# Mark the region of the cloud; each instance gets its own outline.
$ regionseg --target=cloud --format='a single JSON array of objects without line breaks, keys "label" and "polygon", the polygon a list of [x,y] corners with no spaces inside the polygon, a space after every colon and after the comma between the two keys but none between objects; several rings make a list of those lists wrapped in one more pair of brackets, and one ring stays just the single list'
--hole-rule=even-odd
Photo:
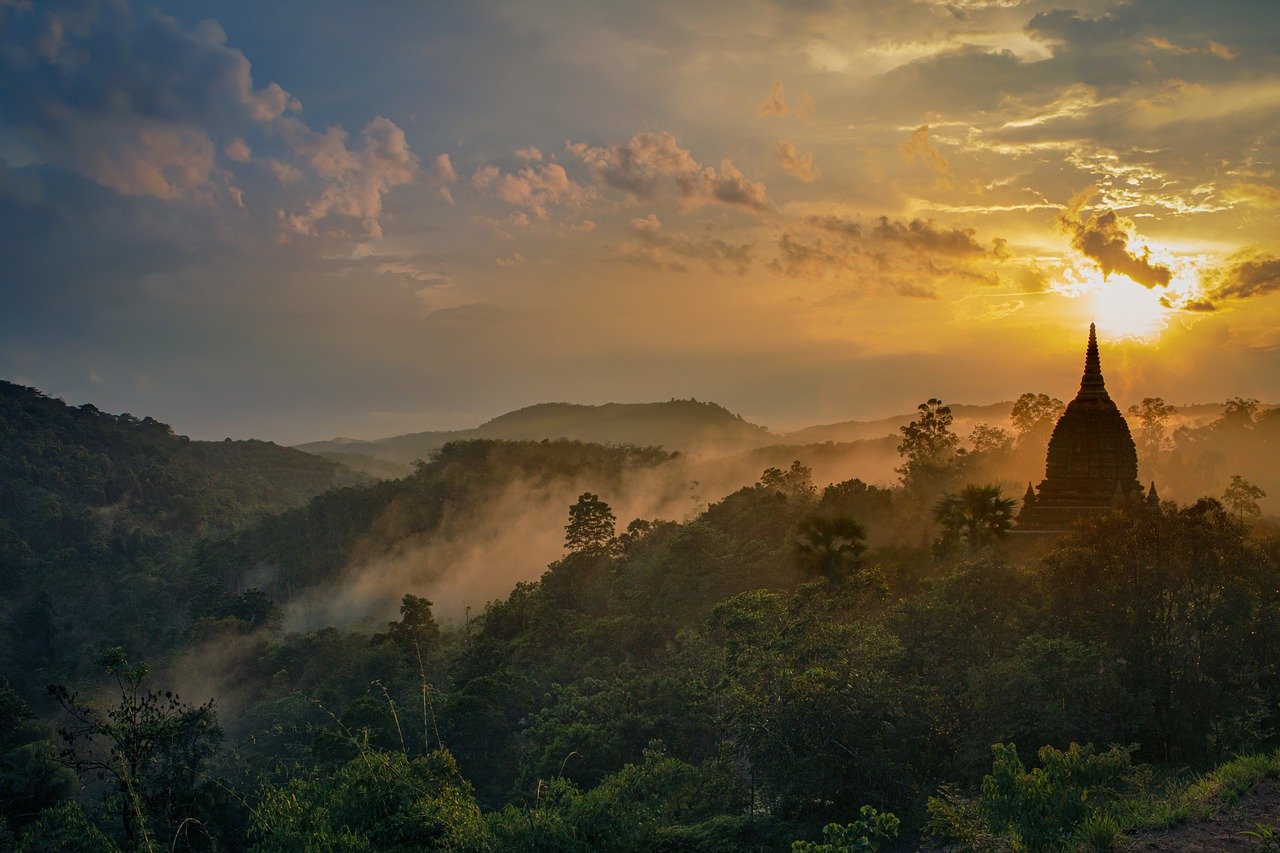
[{"label": "cloud", "polygon": [[529,161],[539,161],[543,160],[543,154],[537,147],[528,147],[524,148],[516,149],[514,153],[518,158]]},{"label": "cloud", "polygon": [[1236,59],[1238,55],[1234,50],[1218,42],[1210,40],[1202,47],[1186,47],[1178,45],[1163,37],[1157,36],[1147,38],[1146,43],[1160,50],[1178,55],[1195,54],[1209,54],[1223,60],[1228,61]]},{"label": "cloud", "polygon": [[86,177],[123,195],[152,196],[167,200],[204,194],[223,179],[215,167],[215,137],[228,138],[227,157],[236,161],[248,148],[235,130],[248,126],[269,124],[300,105],[275,82],[259,90],[252,82],[250,63],[241,52],[226,45],[226,34],[216,22],[205,21],[187,30],[174,18],[152,11],[135,14],[125,2],[82,6],[43,3],[39,13],[19,7],[0,10],[0,86],[7,94],[0,104],[0,121],[18,134],[39,159]]},{"label": "cloud", "polygon": [[1242,203],[1264,208],[1280,208],[1280,187],[1245,182],[1227,188],[1223,194],[1226,201]]},{"label": "cloud", "polygon": [[1265,254],[1256,247],[1238,253],[1229,258],[1227,263],[1206,273],[1202,277],[1208,301],[1215,303],[1220,301],[1246,299],[1270,294],[1280,290],[1280,257]]},{"label": "cloud", "polygon": [[623,191],[636,198],[649,199],[666,192],[674,192],[683,207],[692,208],[712,203],[721,203],[763,212],[771,207],[764,184],[748,180],[726,157],[718,169],[700,164],[687,149],[682,148],[670,132],[640,132],[625,143],[596,147],[583,143],[567,143],[567,149],[584,163],[596,181],[608,187]]},{"label": "cloud", "polygon": [[921,162],[934,172],[941,175],[950,174],[950,167],[948,161],[944,158],[930,139],[930,129],[928,125],[921,125],[898,148],[907,162]]},{"label": "cloud", "polygon": [[661,232],[661,224],[654,213],[645,217],[632,219],[631,226],[637,241],[625,243],[619,248],[618,259],[630,264],[686,272],[688,267],[677,258],[701,261],[714,271],[720,273],[731,272],[737,275],[744,275],[753,261],[754,247],[750,243],[736,244],[717,238],[702,235],[666,234]]},{"label": "cloud", "polygon": [[510,205],[529,209],[538,220],[547,220],[550,216],[550,208],[562,204],[581,204],[589,195],[587,189],[573,181],[561,164],[548,162],[526,166],[513,173],[504,173],[495,166],[480,167],[473,175],[471,183],[479,189],[492,192],[494,196]]},{"label": "cloud", "polygon": [[813,164],[813,154],[809,152],[802,152],[791,142],[781,139],[777,144],[778,160],[783,169],[793,176],[805,183],[811,183],[821,176],[820,170]]},{"label": "cloud", "polygon": [[1095,262],[1105,277],[1117,272],[1148,288],[1167,286],[1173,276],[1169,267],[1149,261],[1150,249],[1144,246],[1140,254],[1129,250],[1129,242],[1135,227],[1132,221],[1118,215],[1114,210],[1106,209],[1093,213],[1087,218],[1082,217],[1082,210],[1090,197],[1097,191],[1092,187],[1074,197],[1066,210],[1058,215],[1057,222],[1060,228],[1071,237],[1071,245],[1078,251]]},{"label": "cloud", "polygon": [[436,182],[443,184],[453,183],[457,181],[458,177],[450,157],[449,153],[442,153],[436,157],[433,163],[433,177]]},{"label": "cloud", "polygon": [[226,144],[223,148],[224,154],[231,160],[238,163],[248,163],[251,159],[251,150],[249,145],[240,137],[236,137]]},{"label": "cloud", "polygon": [[774,79],[769,95],[758,105],[758,114],[763,117],[772,115],[783,116],[788,115],[789,109],[784,99],[783,93],[784,87],[780,81]]},{"label": "cloud", "polygon": [[947,278],[990,285],[1000,281],[990,266],[1007,260],[1007,242],[997,237],[988,248],[978,241],[975,229],[943,226],[926,220],[898,221],[883,216],[866,223],[832,214],[806,217],[804,223],[827,237],[788,232],[778,237],[778,254],[768,264],[774,272],[793,278],[834,281],[854,285],[845,295],[886,291],[916,298],[938,298],[933,284]]},{"label": "cloud", "polygon": [[939,227],[935,222],[917,219],[905,223],[882,216],[875,220],[870,228],[866,228],[858,221],[835,216],[811,216],[805,221],[823,230],[850,238],[873,238],[877,240],[900,244],[914,251],[957,257],[978,256],[990,253],[994,258],[1000,255],[1004,241],[998,238],[990,251],[977,241],[975,229],[958,227],[949,228]]},{"label": "cloud", "polygon": [[321,223],[329,223],[333,232],[350,235],[345,224],[334,225],[332,221],[358,220],[365,236],[380,237],[383,196],[393,187],[409,183],[420,174],[417,157],[410,151],[403,131],[389,119],[377,116],[362,129],[359,148],[348,148],[348,132],[336,125],[321,135],[295,119],[286,119],[282,124],[285,136],[294,149],[326,184],[320,196],[307,204],[305,212],[287,215],[285,219],[290,229],[298,234],[316,234]]}]

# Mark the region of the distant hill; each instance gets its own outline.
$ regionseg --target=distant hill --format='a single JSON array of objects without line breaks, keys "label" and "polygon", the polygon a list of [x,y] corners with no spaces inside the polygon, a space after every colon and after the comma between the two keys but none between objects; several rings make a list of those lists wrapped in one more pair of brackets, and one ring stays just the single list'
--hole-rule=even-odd
[{"label": "distant hill", "polygon": [[[790,444],[805,444],[829,442],[849,442],[880,438],[887,435],[897,435],[900,429],[916,417],[916,411],[881,419],[866,421],[849,421],[810,427],[784,434],[780,437]],[[955,419],[954,429],[963,436],[975,423],[986,422],[998,426],[1009,418],[1013,404],[1012,400],[985,405],[949,404]]]},{"label": "distant hill", "polygon": [[568,439],[592,443],[661,446],[669,450],[734,449],[756,446],[774,439],[766,428],[750,423],[717,404],[686,400],[653,403],[588,405],[561,403],[536,404],[495,418],[474,429],[415,433],[378,440],[335,439],[298,445],[296,449],[315,454],[357,454],[404,464],[427,457],[449,441],[480,439],[517,440]]}]

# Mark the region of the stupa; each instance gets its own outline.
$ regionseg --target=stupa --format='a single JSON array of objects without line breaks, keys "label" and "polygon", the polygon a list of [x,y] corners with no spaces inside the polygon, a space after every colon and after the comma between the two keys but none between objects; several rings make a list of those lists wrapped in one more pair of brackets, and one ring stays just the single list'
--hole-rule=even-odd
[{"label": "stupa", "polygon": [[1137,453],[1127,422],[1105,389],[1095,326],[1091,324],[1080,390],[1056,423],[1048,447],[1045,478],[1034,491],[1029,484],[1017,521],[1017,529],[1026,532],[1066,530],[1076,519],[1107,511],[1131,494],[1143,492],[1137,477]]}]

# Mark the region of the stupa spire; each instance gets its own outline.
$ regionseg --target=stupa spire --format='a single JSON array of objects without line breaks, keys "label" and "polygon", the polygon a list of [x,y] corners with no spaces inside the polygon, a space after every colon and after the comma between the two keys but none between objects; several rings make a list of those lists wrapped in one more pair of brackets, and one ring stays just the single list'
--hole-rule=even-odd
[{"label": "stupa spire", "polygon": [[1079,396],[1107,396],[1101,366],[1095,324],[1091,323],[1087,348],[1084,371],[1082,378]]}]

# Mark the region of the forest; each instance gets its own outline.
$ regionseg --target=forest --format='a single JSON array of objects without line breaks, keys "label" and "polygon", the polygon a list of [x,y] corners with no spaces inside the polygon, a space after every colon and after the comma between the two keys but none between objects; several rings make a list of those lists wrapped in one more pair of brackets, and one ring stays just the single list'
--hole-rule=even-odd
[{"label": "forest", "polygon": [[[380,480],[335,461],[265,442],[191,442],[155,420],[68,406],[29,388],[0,382],[0,848],[26,851],[667,850],[1103,850],[1204,817],[1280,772],[1280,528],[1267,502],[1280,436],[1280,410],[1235,397],[1204,424],[1177,423],[1175,407],[1150,397],[1128,411],[1145,480],[1157,482],[1159,496],[1133,497],[1057,536],[1019,534],[1012,521],[1025,482],[1042,474],[1046,442],[1063,404],[1045,394],[1024,393],[1006,421],[957,433],[950,407],[931,398],[897,434],[894,482],[818,481],[803,458],[762,468],[721,494],[690,455],[661,447],[560,440],[466,439],[443,444],[401,478]],[[550,544],[559,556],[523,580],[502,563]],[[1275,827],[1257,825],[1255,842],[1274,843]]]}]

